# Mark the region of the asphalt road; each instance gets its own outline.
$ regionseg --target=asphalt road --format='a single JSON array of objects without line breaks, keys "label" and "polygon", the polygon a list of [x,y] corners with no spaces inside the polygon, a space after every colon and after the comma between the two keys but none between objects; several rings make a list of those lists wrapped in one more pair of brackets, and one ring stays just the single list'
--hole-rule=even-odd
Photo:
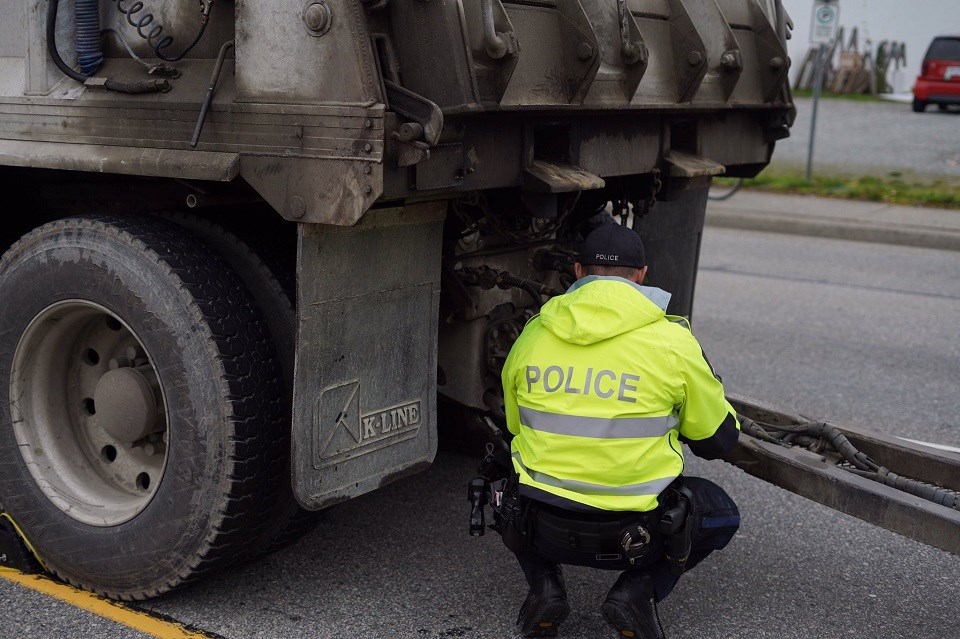
[{"label": "asphalt road", "polygon": [[[960,179],[960,109],[945,114],[932,107],[922,114],[913,113],[910,104],[886,102],[865,102],[837,99],[823,99],[819,105],[814,160],[814,173],[827,176],[832,172],[853,176],[872,175],[884,176],[898,171],[908,177]],[[812,98],[799,98],[795,101],[798,112],[797,120],[791,130],[791,137],[778,143],[771,168],[805,168],[812,112]]]},{"label": "asphalt road", "polygon": [[[705,238],[693,327],[730,390],[796,411],[942,443],[960,446],[960,253],[712,229]],[[466,535],[465,483],[473,474],[477,459],[442,451],[432,470],[333,509],[317,531],[289,549],[149,603],[148,608],[231,639],[508,637],[526,588],[518,569],[493,534],[475,540]],[[867,525],[749,477],[721,462],[689,461],[688,474],[704,474],[725,486],[741,506],[744,527],[728,548],[689,573],[660,610],[669,639],[850,637],[932,639],[958,636],[956,603],[960,598],[960,559]],[[5,612],[4,636],[114,638],[139,636],[0,581],[0,602]],[[615,575],[577,568],[566,570],[572,611],[561,636],[582,639],[612,636],[597,609]]]}]

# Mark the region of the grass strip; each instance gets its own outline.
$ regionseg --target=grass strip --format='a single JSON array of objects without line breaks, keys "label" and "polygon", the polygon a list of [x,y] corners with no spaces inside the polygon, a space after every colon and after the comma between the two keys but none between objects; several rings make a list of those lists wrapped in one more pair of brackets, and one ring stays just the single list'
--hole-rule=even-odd
[{"label": "grass strip", "polygon": [[[930,182],[916,182],[904,180],[897,172],[885,177],[826,177],[814,175],[809,182],[801,175],[779,174],[762,174],[756,178],[745,180],[744,188],[765,192],[838,198],[913,206],[952,209],[960,209],[960,181],[946,180],[937,180]],[[717,178],[716,183],[721,184],[733,178]]]},{"label": "grass strip", "polygon": [[[865,94],[860,94],[834,93],[824,90],[821,94],[821,99],[835,99],[859,102],[881,102],[890,103],[891,101],[877,95]],[[813,91],[810,89],[793,89],[793,96],[796,98],[813,98]]]}]

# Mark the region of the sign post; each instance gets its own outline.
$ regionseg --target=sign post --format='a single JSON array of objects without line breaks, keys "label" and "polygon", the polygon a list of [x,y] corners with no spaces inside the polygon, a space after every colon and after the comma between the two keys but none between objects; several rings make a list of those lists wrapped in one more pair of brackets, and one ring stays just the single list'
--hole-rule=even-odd
[{"label": "sign post", "polygon": [[812,118],[811,122],[806,171],[806,178],[809,182],[812,178],[812,167],[816,126],[819,101],[822,88],[824,68],[824,51],[826,46],[834,43],[837,36],[839,12],[839,0],[817,0],[814,5],[810,39],[811,44],[816,44],[818,48],[815,69]]}]

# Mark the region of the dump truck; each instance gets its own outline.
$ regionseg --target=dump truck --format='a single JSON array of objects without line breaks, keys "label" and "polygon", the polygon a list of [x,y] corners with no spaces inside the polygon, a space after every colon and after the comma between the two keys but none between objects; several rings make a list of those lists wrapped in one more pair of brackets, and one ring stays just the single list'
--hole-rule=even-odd
[{"label": "dump truck", "polygon": [[[430,466],[437,448],[438,410],[496,429],[504,417],[499,374],[510,346],[539,305],[571,284],[573,259],[585,234],[601,223],[629,224],[643,237],[653,267],[649,283],[673,292],[670,313],[690,316],[708,189],[713,176],[752,177],[767,166],[777,140],[787,137],[795,113],[787,80],[789,17],[775,0],[0,0],[0,178],[6,203],[0,246],[0,526],[14,530],[44,569],[73,584],[118,599],[145,599],[283,546],[309,531],[323,510]],[[743,437],[743,468],[821,501],[833,498],[774,448],[800,441],[764,412]],[[857,482],[886,487],[863,471]]]}]

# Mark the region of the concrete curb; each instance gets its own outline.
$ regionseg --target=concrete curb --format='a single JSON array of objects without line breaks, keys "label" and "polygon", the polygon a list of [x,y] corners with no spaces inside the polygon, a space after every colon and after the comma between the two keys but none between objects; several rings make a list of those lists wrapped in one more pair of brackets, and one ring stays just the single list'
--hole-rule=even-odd
[{"label": "concrete curb", "polygon": [[764,214],[753,214],[746,212],[712,211],[708,209],[706,216],[706,226],[768,232],[897,245],[944,250],[960,251],[960,232],[943,229],[932,230],[896,225],[870,224],[855,222]]}]

